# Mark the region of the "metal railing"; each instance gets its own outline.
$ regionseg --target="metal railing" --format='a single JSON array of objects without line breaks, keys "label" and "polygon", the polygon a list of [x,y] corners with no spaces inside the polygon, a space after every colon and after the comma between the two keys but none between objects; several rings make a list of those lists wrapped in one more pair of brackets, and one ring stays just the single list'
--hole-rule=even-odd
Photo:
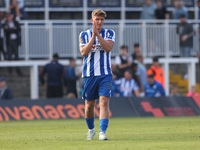
[{"label": "metal railing", "polygon": [[[47,21],[49,22],[41,21],[24,21],[20,22],[21,24],[22,45],[20,47],[20,57],[28,60],[34,58],[39,58],[43,59],[47,58],[51,58],[53,53],[58,52],[62,58],[71,57],[75,57],[73,58],[81,57],[79,50],[79,35],[81,31],[91,28],[91,24],[88,20],[84,22],[81,20],[72,21]],[[114,30],[116,34],[116,41],[114,47],[112,51],[112,56],[114,57],[120,53],[120,46],[124,44],[129,47],[129,53],[133,53],[133,43],[140,43],[141,47],[142,54],[146,57],[159,56],[163,56],[167,57],[180,55],[179,41],[179,37],[176,31],[176,24],[180,21],[164,20],[155,22],[155,20],[150,21],[142,20],[130,20],[128,21],[115,20],[111,21],[105,21],[105,28],[110,28]],[[200,21],[194,20],[189,20],[189,22],[193,24],[194,31],[196,33],[193,38],[194,45],[191,54],[194,55],[199,51],[199,35],[198,30]]]}]

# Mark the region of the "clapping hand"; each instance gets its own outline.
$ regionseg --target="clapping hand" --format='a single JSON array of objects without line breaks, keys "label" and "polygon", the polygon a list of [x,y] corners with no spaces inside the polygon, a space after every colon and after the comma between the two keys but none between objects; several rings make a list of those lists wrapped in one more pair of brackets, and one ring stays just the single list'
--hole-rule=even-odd
[{"label": "clapping hand", "polygon": [[97,29],[96,24],[93,20],[93,35],[95,35],[95,36],[99,34],[98,30]]}]

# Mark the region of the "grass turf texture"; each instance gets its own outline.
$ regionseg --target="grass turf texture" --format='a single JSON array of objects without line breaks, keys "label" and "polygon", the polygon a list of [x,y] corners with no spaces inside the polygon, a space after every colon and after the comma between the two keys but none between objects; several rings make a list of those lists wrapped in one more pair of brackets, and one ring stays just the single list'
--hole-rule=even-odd
[{"label": "grass turf texture", "polygon": [[95,139],[92,141],[87,141],[86,138],[87,128],[84,119],[74,120],[46,120],[24,121],[20,121],[0,122],[0,150],[12,150],[16,149],[23,150],[54,150],[52,149],[61,150],[78,150],[76,149],[85,150],[130,150],[134,149],[139,150],[186,150],[200,150],[200,117],[166,117],[164,118],[111,118],[110,121],[108,130],[107,135],[110,140],[108,141],[99,141],[98,138],[99,127],[99,123],[98,119],[95,120],[96,132]]}]

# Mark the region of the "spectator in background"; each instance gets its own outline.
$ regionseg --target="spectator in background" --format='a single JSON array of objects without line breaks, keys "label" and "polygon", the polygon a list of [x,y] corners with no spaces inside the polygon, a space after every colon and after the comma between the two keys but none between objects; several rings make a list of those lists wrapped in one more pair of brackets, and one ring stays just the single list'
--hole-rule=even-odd
[{"label": "spectator in background", "polygon": [[169,19],[169,15],[167,11],[165,6],[162,5],[162,0],[156,0],[156,4],[157,8],[155,11],[155,19]]},{"label": "spectator in background", "polygon": [[139,89],[141,89],[141,85],[140,78],[138,71],[138,64],[134,61],[131,65],[130,69],[132,74],[132,77],[135,81],[139,87]]},{"label": "spectator in background", "polygon": [[[191,56],[191,52],[193,47],[193,40],[194,32],[192,24],[188,23],[187,22],[186,17],[184,14],[180,16],[180,24],[177,25],[177,33],[179,36],[180,53],[180,56],[183,57],[189,57]],[[185,72],[186,70],[184,77],[186,80],[188,77],[188,73],[187,75],[188,69],[188,68],[187,64],[183,65],[185,66]]]},{"label": "spectator in background", "polygon": [[180,22],[177,26],[177,33],[179,36],[180,53],[181,57],[189,57],[192,55],[190,54],[193,47],[193,40],[194,32],[192,24],[188,23],[186,19],[186,16],[185,15],[181,15],[180,18]]},{"label": "spectator in background", "polygon": [[162,85],[154,79],[155,73],[152,69],[149,69],[147,72],[147,82],[145,86],[145,96],[148,97],[156,97],[165,96],[165,92]]},{"label": "spectator in background", "polygon": [[28,15],[26,11],[25,12],[24,0],[17,0],[18,4],[20,8],[20,12],[22,16],[21,15],[21,19],[26,20],[24,19],[28,19]]},{"label": "spectator in background", "polygon": [[145,4],[142,9],[142,13],[141,14],[140,19],[154,19],[156,7],[155,3],[152,2],[152,0],[145,0]]},{"label": "spectator in background", "polygon": [[133,78],[132,79],[132,74],[131,70],[126,70],[124,73],[124,77],[119,79],[113,82],[118,86],[119,86],[120,89],[123,94],[124,97],[130,97],[134,96],[138,97],[140,96],[139,89],[138,85],[137,84]]},{"label": "spectator in background", "polygon": [[5,17],[5,12],[0,12],[0,62],[1,60],[1,52],[4,58],[5,61],[6,57],[6,54],[4,48],[4,38],[3,40],[4,36],[4,26],[6,18]]},{"label": "spectator in background", "polygon": [[143,93],[144,93],[144,88],[147,81],[147,73],[146,68],[143,63],[143,56],[140,54],[139,53],[136,57],[136,62],[138,65],[138,73],[140,77],[140,81],[141,85],[140,92]]},{"label": "spectator in background", "polygon": [[[4,30],[6,38],[6,44],[7,50],[8,60],[13,60],[12,55],[14,55],[14,60],[19,60],[19,52],[18,48],[21,44],[21,29],[19,23],[17,21],[13,20],[13,14],[9,13],[7,15],[7,19],[4,26]],[[23,75],[19,68],[16,68],[16,70],[17,74],[21,76]],[[9,68],[9,72],[11,73],[12,72],[12,68]]]},{"label": "spectator in background", "polygon": [[9,100],[13,99],[13,94],[12,90],[8,87],[6,83],[6,79],[4,77],[0,77],[0,100]]},{"label": "spectator in background", "polygon": [[[64,67],[63,65],[58,62],[59,56],[56,52],[53,56],[53,60],[49,63],[45,65],[43,69],[41,70],[40,75],[40,81],[43,86],[44,84],[46,88],[47,86],[47,98],[59,98],[63,97],[63,86],[62,79],[64,79],[65,72]],[[47,75],[47,82],[45,82],[44,77],[46,73]]]},{"label": "spectator in background", "polygon": [[117,78],[119,78],[123,77],[124,73],[131,65],[131,60],[132,60],[130,56],[128,54],[128,47],[126,45],[122,45],[120,49],[121,49],[121,54],[115,58],[115,63],[117,67]]},{"label": "spectator in background", "polygon": [[[77,98],[78,94],[77,96],[77,92],[76,81],[78,80],[82,73],[79,73],[77,76],[75,70],[76,65],[75,60],[76,59],[72,58],[70,60],[70,64],[67,68],[65,72],[65,79],[66,93],[68,98],[68,95],[72,95],[72,94],[75,96],[72,96]],[[70,96],[71,98],[73,97],[71,96]]]},{"label": "spectator in background", "polygon": [[181,15],[184,15],[188,20],[189,16],[186,8],[183,4],[183,1],[181,0],[174,0],[174,6],[175,8],[172,15],[173,15],[173,19],[179,19]]},{"label": "spectator in background", "polygon": [[178,87],[174,85],[171,87],[170,94],[170,96],[177,97],[177,96],[181,96],[179,92],[178,91]]},{"label": "spectator in background", "polygon": [[5,23],[4,28],[6,39],[6,43],[8,56],[8,60],[12,60],[12,56],[14,53],[15,59],[16,60],[20,59],[19,58],[18,53],[18,48],[21,44],[21,30],[20,26],[18,22],[13,20],[13,15],[10,13],[7,14],[7,19]]},{"label": "spectator in background", "polygon": [[196,87],[197,86],[191,86],[191,90],[187,93],[187,97],[191,97],[200,96],[200,94],[198,92],[197,94]]},{"label": "spectator in background", "polygon": [[132,61],[136,60],[136,57],[139,53],[140,55],[140,44],[139,43],[135,43],[133,47]]},{"label": "spectator in background", "polygon": [[20,12],[20,6],[18,5],[18,1],[16,0],[12,0],[11,3],[10,8],[9,6],[9,11],[12,15],[13,13],[14,19],[14,20],[19,21],[21,17],[22,18],[23,17],[21,13]]},{"label": "spectator in background", "polygon": [[153,60],[153,64],[150,69],[154,71],[155,73],[154,77],[155,81],[159,82],[159,84],[160,82],[163,87],[164,88],[165,88],[165,84],[164,75],[163,71],[160,65],[159,64],[158,57],[154,57]]}]

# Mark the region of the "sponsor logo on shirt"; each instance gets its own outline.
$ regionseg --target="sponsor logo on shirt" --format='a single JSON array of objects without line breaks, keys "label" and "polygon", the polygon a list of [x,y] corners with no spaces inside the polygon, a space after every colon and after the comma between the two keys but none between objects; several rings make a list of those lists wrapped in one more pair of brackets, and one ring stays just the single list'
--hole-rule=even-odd
[{"label": "sponsor logo on shirt", "polygon": [[102,46],[100,45],[93,45],[92,48],[91,52],[92,51],[93,52],[101,50],[103,50]]}]

